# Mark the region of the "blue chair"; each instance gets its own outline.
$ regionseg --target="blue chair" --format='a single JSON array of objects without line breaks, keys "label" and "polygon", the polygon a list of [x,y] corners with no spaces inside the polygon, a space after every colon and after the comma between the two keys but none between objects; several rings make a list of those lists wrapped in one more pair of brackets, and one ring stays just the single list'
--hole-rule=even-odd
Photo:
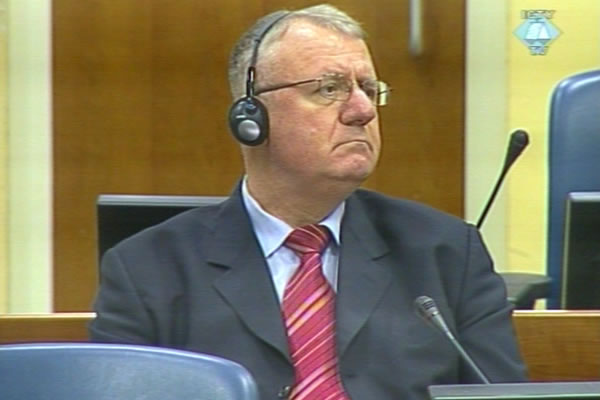
[{"label": "blue chair", "polygon": [[562,257],[566,198],[569,192],[578,191],[600,190],[600,70],[594,70],[567,77],[560,82],[553,91],[550,109],[549,134],[549,185],[547,262],[548,274],[552,279],[552,289],[548,304],[548,308],[559,308],[562,277]]},{"label": "blue chair", "polygon": [[238,364],[218,357],[178,350],[132,345],[83,343],[40,343],[5,345],[0,345],[0,399],[5,400],[130,400],[138,399],[149,400],[258,400],[258,391],[255,382],[247,370]]}]

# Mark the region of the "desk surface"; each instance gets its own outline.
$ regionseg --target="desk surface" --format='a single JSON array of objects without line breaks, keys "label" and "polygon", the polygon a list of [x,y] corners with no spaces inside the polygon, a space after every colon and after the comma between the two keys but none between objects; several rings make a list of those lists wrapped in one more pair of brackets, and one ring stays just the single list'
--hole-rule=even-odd
[{"label": "desk surface", "polygon": [[[520,347],[525,361],[529,369],[530,378],[535,381],[559,381],[600,380],[600,311],[539,311],[519,310],[514,313],[513,319]],[[54,314],[28,314],[0,315],[0,343],[70,341],[87,341],[87,324],[93,317],[94,313],[56,313]]]}]

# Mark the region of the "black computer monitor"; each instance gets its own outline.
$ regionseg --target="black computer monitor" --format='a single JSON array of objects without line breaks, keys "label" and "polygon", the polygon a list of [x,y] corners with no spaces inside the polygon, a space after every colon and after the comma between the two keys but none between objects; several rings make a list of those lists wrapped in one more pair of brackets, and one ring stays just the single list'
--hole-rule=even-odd
[{"label": "black computer monitor", "polygon": [[104,194],[97,198],[97,212],[98,258],[99,262],[106,251],[124,239],[144,229],[157,224],[184,211],[201,206],[217,204],[223,201],[227,197],[213,196],[150,195],[126,195]]},{"label": "black computer monitor", "polygon": [[512,383],[464,385],[435,385],[429,387],[429,396],[431,400],[547,400],[600,400],[600,382],[594,381],[588,382],[559,382],[537,383]]},{"label": "black computer monitor", "polygon": [[566,200],[562,276],[561,307],[565,309],[600,309],[600,192],[570,192]]}]

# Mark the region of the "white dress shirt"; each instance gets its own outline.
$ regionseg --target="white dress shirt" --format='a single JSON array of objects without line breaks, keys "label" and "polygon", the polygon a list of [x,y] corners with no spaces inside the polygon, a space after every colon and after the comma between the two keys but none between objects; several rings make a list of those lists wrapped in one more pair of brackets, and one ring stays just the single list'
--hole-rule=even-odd
[{"label": "white dress shirt", "polygon": [[[270,272],[280,303],[282,301],[286,285],[300,264],[300,259],[294,252],[283,245],[286,238],[292,232],[293,228],[283,221],[265,211],[250,194],[247,187],[247,181],[245,177],[242,184],[242,197],[247,210],[255,233],[267,262]],[[340,228],[345,206],[343,202],[328,215],[319,224],[325,226],[330,230],[333,239],[329,244],[322,255],[322,271],[335,292],[337,289],[340,236]]]}]

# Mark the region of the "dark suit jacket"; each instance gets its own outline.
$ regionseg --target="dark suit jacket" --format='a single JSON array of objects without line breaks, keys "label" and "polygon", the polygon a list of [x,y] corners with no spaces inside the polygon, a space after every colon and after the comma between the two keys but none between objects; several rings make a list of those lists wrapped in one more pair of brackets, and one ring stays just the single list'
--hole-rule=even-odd
[{"label": "dark suit jacket", "polygon": [[[479,382],[476,375],[463,363],[449,341],[415,314],[413,304],[416,297],[426,294],[435,300],[452,331],[492,382],[520,381],[526,378],[516,344],[503,280],[493,271],[491,261],[476,229],[457,218],[409,201],[394,199],[369,191],[359,190],[348,198],[342,224],[337,305],[337,344],[343,385],[354,400],[398,400],[425,399],[427,385],[434,384]],[[89,326],[93,341],[147,344],[180,348],[216,355],[236,361],[245,366],[256,378],[263,400],[277,399],[281,388],[292,384],[294,377],[280,308],[265,260],[253,231],[238,188],[222,205],[203,207],[189,211],[125,240],[107,253],[103,260],[100,289],[95,304],[96,318]]]}]

